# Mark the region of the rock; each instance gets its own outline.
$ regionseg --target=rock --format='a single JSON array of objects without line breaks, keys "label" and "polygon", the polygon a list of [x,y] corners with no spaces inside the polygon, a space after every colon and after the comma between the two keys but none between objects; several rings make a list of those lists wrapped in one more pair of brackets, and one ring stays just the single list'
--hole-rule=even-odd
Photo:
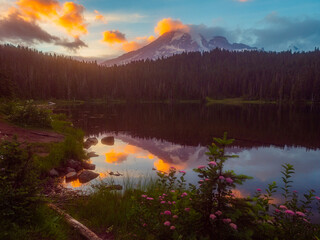
[{"label": "rock", "polygon": [[77,179],[77,173],[75,172],[71,172],[69,173],[65,176],[66,180],[66,182],[72,181]]},{"label": "rock", "polygon": [[120,185],[112,185],[105,187],[109,190],[121,190],[124,188]]},{"label": "rock", "polygon": [[114,137],[112,136],[107,136],[109,137],[105,137],[101,139],[101,143],[107,145],[111,145],[109,146],[114,145]]},{"label": "rock", "polygon": [[67,173],[74,172],[75,172],[77,171],[73,168],[67,167],[66,170]]},{"label": "rock", "polygon": [[85,170],[81,172],[78,178],[79,178],[80,183],[85,183],[90,181],[98,177],[99,175],[99,174],[92,171],[86,170]]},{"label": "rock", "polygon": [[70,159],[69,161],[68,159],[66,166],[74,169],[77,171],[79,171],[83,169],[82,165],[80,161],[76,161],[72,159]]},{"label": "rock", "polygon": [[96,165],[94,164],[89,163],[87,162],[83,162],[82,165],[84,169],[91,170],[95,170]]},{"label": "rock", "polygon": [[109,174],[109,175],[114,176],[122,176],[124,175],[118,172],[118,171],[115,173],[111,171]]},{"label": "rock", "polygon": [[53,168],[53,170],[52,168],[49,172],[49,175],[52,177],[59,177],[59,174],[57,170]]},{"label": "rock", "polygon": [[92,145],[96,145],[98,142],[97,138],[93,137],[95,138],[89,138],[85,141],[83,145],[85,146],[83,147],[87,149],[90,148]]},{"label": "rock", "polygon": [[63,176],[69,172],[66,171],[66,167],[64,167],[60,166],[62,167],[57,167],[55,168],[59,173],[60,176]]},{"label": "rock", "polygon": [[87,157],[90,158],[94,157],[98,157],[100,155],[98,155],[94,152],[89,152],[88,154],[87,152]]}]

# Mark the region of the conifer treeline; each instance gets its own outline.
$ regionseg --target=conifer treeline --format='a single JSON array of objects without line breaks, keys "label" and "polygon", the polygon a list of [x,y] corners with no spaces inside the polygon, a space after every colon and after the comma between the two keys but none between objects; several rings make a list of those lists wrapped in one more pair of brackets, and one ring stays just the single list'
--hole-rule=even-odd
[{"label": "conifer treeline", "polygon": [[5,96],[11,91],[17,96],[25,98],[42,99],[56,98],[61,99],[116,99],[139,100],[200,99],[207,97],[216,99],[225,98],[241,97],[254,100],[258,99],[284,101],[320,101],[320,52],[317,48],[314,52],[301,53],[281,52],[282,53],[253,51],[239,52],[231,52],[217,49],[210,52],[202,53],[198,52],[186,53],[168,58],[155,61],[139,61],[123,66],[106,67],[100,66],[95,62],[80,62],[67,57],[46,54],[27,48],[8,45],[0,45],[0,96]]}]

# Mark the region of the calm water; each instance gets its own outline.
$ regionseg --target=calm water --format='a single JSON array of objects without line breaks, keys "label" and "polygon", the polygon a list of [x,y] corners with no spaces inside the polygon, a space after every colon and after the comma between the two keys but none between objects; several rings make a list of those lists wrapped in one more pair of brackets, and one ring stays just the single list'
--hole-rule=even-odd
[{"label": "calm water", "polygon": [[[237,173],[252,176],[254,180],[248,180],[244,185],[239,187],[236,193],[240,195],[246,195],[254,192],[256,188],[265,188],[267,184],[276,181],[280,184],[280,173],[282,164],[287,163],[293,164],[296,170],[293,189],[301,193],[313,188],[320,196],[320,106],[294,106],[260,105],[213,105],[209,106],[197,104],[139,104],[133,105],[121,104],[111,105],[100,105],[88,105],[60,107],[57,111],[67,114],[72,120],[75,126],[82,128],[86,135],[100,139],[106,136],[115,136],[115,142],[114,146],[106,146],[100,142],[88,150],[96,152],[99,156],[90,160],[96,165],[96,171],[100,173],[100,178],[82,186],[78,181],[66,184],[67,187],[85,189],[107,177],[111,171],[122,173],[133,178],[154,175],[152,168],[166,171],[171,166],[187,171],[188,182],[197,183],[197,176],[192,171],[192,169],[206,162],[206,146],[210,144],[213,137],[221,137],[224,131],[228,132],[230,137],[235,138],[235,144],[226,151],[239,155],[239,158],[230,160],[226,165],[227,169],[232,169]],[[121,182],[121,177],[115,177],[116,181]]]}]

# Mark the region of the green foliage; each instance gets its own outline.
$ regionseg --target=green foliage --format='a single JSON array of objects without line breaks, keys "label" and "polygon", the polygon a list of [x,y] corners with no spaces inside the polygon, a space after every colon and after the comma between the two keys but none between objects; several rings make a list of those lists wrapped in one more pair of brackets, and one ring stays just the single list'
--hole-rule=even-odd
[{"label": "green foliage", "polygon": [[61,166],[61,165],[65,164],[66,160],[71,159],[80,161],[85,158],[85,155],[82,144],[84,134],[82,130],[72,127],[71,123],[67,121],[65,116],[61,114],[57,115],[52,115],[52,121],[51,125],[53,130],[64,135],[65,137],[64,141],[62,142],[51,144],[50,151],[49,155],[45,157],[36,157],[36,163],[39,168],[42,172],[46,172],[55,167]]},{"label": "green foliage", "polygon": [[21,148],[21,145],[14,138],[12,142],[4,141],[0,144],[0,227],[4,229],[0,232],[4,234],[18,224],[26,224],[30,223],[33,213],[36,208],[36,204],[41,200],[37,196],[38,192],[37,175],[36,171],[34,169],[30,151]]},{"label": "green foliage", "polygon": [[50,110],[36,106],[32,100],[30,100],[23,103],[22,103],[15,101],[11,101],[4,104],[2,104],[1,110],[6,116],[6,117],[9,121],[22,126],[26,127],[26,126],[46,128],[51,128],[51,120],[50,116],[51,114]]},{"label": "green foliage", "polygon": [[8,74],[4,74],[4,73],[0,71],[0,99],[3,98],[9,99],[13,97],[15,93],[16,86],[15,85],[11,79],[9,79],[7,75],[10,75]]},{"label": "green foliage", "polygon": [[81,240],[83,239],[79,234],[69,227],[69,226],[62,217],[52,210],[46,205],[43,203],[39,203],[34,211],[29,223],[24,225],[18,224],[20,225],[15,224],[9,229],[0,233],[0,239],[13,240],[26,240],[24,239],[33,240],[45,239],[58,240],[70,240],[68,239],[77,240]]}]

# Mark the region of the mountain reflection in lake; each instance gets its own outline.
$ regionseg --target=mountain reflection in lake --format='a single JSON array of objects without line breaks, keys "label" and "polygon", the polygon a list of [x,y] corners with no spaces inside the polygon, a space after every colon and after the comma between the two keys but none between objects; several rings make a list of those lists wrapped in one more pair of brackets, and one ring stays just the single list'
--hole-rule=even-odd
[{"label": "mountain reflection in lake", "polygon": [[[285,163],[293,164],[296,170],[294,177],[294,189],[301,193],[309,189],[315,189],[319,194],[320,190],[320,110],[319,106],[289,106],[267,105],[215,105],[207,106],[199,104],[117,104],[113,105],[93,104],[75,106],[67,106],[59,108],[56,112],[63,112],[71,118],[75,126],[82,128],[87,136],[95,136],[100,140],[96,146],[91,147],[89,151],[95,151],[99,156],[90,160],[96,165],[96,171],[100,173],[101,180],[112,172],[127,173],[131,178],[153,175],[152,168],[165,171],[171,166],[187,171],[187,181],[197,183],[197,176],[191,170],[206,161],[206,146],[210,144],[213,137],[221,137],[224,131],[228,132],[229,137],[236,139],[233,147],[227,149],[228,152],[238,154],[240,158],[230,160],[226,163],[226,168],[235,170],[236,173],[249,175],[255,177],[238,188],[238,194],[245,195],[254,192],[256,188],[265,188],[267,184],[276,181],[281,185],[281,165]],[[115,136],[115,142],[113,146],[103,145],[100,141],[104,136]],[[68,183],[68,186],[73,187],[85,188],[100,180],[97,179],[84,186],[77,182]]]}]

